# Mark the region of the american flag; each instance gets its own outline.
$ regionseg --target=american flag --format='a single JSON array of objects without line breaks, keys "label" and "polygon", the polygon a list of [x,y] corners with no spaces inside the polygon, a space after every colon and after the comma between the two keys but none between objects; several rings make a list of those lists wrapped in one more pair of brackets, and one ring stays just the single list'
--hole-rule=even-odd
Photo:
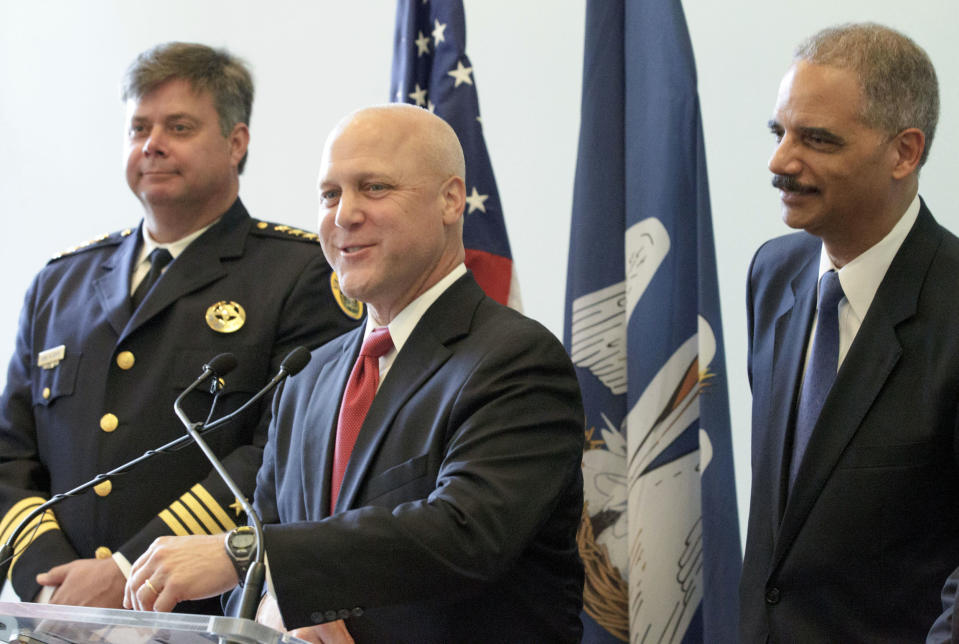
[{"label": "american flag", "polygon": [[520,309],[519,291],[498,191],[484,139],[472,64],[465,52],[466,35],[463,5],[459,0],[398,0],[391,84],[391,101],[415,104],[438,115],[451,125],[459,138],[465,152],[467,201],[464,226],[464,242],[466,249],[466,265],[487,294],[501,303]]}]

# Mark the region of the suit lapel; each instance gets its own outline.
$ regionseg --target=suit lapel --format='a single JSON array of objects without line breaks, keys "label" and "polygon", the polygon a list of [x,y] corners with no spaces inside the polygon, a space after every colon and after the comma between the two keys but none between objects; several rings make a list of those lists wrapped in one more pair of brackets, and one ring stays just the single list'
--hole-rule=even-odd
[{"label": "suit lapel", "polygon": [[[818,253],[806,261],[791,282],[791,297],[783,300],[782,313],[776,321],[771,400],[778,401],[781,406],[771,408],[769,420],[771,430],[769,434],[773,443],[767,452],[772,458],[772,476],[770,480],[776,482],[774,493],[775,522],[780,522],[785,507],[788,482],[787,470],[791,448],[790,426],[792,426],[810,325],[815,311],[818,258]],[[788,413],[781,413],[784,408]]]},{"label": "suit lapel", "polygon": [[101,266],[101,276],[94,281],[94,291],[109,323],[119,336],[130,319],[131,314],[130,289],[132,266],[139,246],[140,230],[126,236],[117,248]]},{"label": "suit lapel", "polygon": [[390,429],[394,417],[411,396],[423,386],[452,354],[451,343],[468,333],[476,305],[485,296],[470,274],[458,280],[430,307],[417,324],[392,366],[373,401],[353,450],[342,484],[336,511],[352,508],[379,446]]},{"label": "suit lapel", "polygon": [[937,225],[924,205],[916,223],[896,255],[881,283],[857,335],[839,371],[835,382],[824,403],[820,418],[813,431],[786,507],[774,555],[774,566],[779,563],[792,544],[840,459],[897,363],[903,349],[896,332],[897,326],[914,315],[925,276],[941,237]]},{"label": "suit lapel", "polygon": [[189,245],[169,266],[160,280],[132,316],[123,331],[122,336],[126,337],[186,294],[203,287],[229,274],[220,260],[242,256],[251,220],[238,199],[217,223]]}]

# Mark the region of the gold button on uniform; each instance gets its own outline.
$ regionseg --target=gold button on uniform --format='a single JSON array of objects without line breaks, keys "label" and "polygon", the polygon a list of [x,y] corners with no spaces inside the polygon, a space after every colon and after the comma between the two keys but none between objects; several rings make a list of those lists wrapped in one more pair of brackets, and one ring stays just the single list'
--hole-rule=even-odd
[{"label": "gold button on uniform", "polygon": [[42,391],[42,397],[45,399],[49,399],[51,394],[51,391],[49,387],[45,387]]},{"label": "gold button on uniform", "polygon": [[94,486],[94,490],[97,495],[101,497],[105,497],[109,495],[112,491],[112,482],[108,479]]},{"label": "gold button on uniform", "polygon": [[96,548],[95,555],[95,559],[104,559],[112,557],[112,551],[108,548],[104,546]]},{"label": "gold button on uniform", "polygon": [[118,419],[115,415],[111,413],[106,413],[100,420],[100,425],[101,429],[105,432],[113,432],[118,426]]},{"label": "gold button on uniform", "polygon": [[135,362],[135,358],[133,353],[129,351],[123,351],[117,355],[116,362],[119,367],[124,370],[128,370],[133,367]]}]

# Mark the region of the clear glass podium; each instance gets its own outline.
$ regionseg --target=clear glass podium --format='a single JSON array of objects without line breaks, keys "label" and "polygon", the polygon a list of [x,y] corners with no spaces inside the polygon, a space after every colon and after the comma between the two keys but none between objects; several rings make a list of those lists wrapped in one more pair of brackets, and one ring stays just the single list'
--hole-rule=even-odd
[{"label": "clear glass podium", "polygon": [[171,613],[163,613],[12,602],[0,602],[0,642],[23,644],[205,644],[211,642],[219,644],[257,644],[302,643],[300,639],[246,619]]}]

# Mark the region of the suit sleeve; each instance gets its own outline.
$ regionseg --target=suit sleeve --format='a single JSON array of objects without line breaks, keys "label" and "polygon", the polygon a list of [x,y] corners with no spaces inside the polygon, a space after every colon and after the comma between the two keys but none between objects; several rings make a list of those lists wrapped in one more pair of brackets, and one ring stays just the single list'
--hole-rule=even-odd
[{"label": "suit sleeve", "polygon": [[[20,523],[50,497],[49,475],[38,455],[38,439],[33,409],[35,396],[43,396],[42,391],[36,391],[43,383],[35,384],[32,377],[34,354],[32,348],[33,324],[39,281],[35,279],[26,295],[20,318],[14,353],[9,364],[5,389],[0,400],[0,541],[6,543]],[[33,518],[14,543],[14,553],[11,561],[0,562],[0,571],[5,571],[23,600],[32,600],[38,588],[34,579],[37,573],[76,558],[77,554],[61,530],[52,510]]]},{"label": "suit sleeve", "polygon": [[[321,253],[316,252],[293,283],[277,318],[279,322],[272,340],[270,363],[271,372],[264,377],[263,385],[277,372],[282,361],[290,351],[301,345],[312,349],[351,329],[357,323],[342,313],[330,290],[330,269]],[[227,531],[246,523],[237,501],[215,471],[211,469],[173,501],[119,550],[131,563],[158,537],[168,535],[212,534]],[[252,497],[257,472],[260,466],[270,418],[269,396],[259,407],[259,416],[252,444],[238,447],[221,459],[230,475],[248,498]]]},{"label": "suit sleeve", "polygon": [[[265,536],[274,586],[285,623],[291,629],[324,620],[329,608],[361,608],[391,606],[414,601],[439,601],[466,596],[501,578],[537,539],[549,540],[549,547],[560,547],[567,535],[541,536],[557,508],[579,514],[582,505],[580,470],[583,442],[583,411],[576,378],[563,348],[546,331],[530,332],[530,326],[502,329],[502,341],[486,348],[469,373],[428,391],[439,416],[445,420],[445,441],[435,480],[427,482],[429,492],[420,498],[391,507],[364,506],[317,521],[265,526]],[[269,477],[273,476],[272,437],[262,470]],[[263,507],[272,506],[257,487],[257,497]]]}]

